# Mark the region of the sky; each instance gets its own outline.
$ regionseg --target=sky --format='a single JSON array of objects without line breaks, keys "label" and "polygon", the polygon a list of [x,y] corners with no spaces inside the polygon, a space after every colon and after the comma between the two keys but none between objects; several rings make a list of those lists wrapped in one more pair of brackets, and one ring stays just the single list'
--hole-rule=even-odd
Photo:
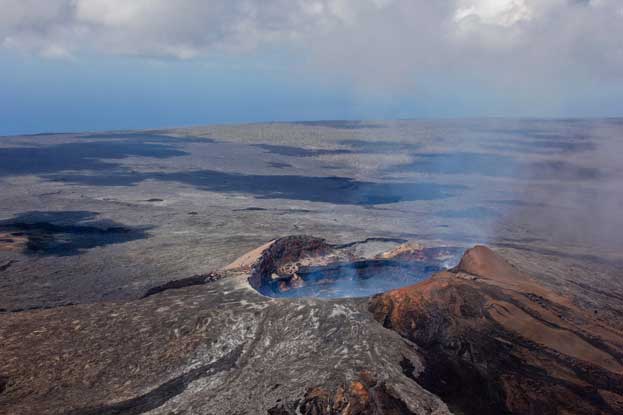
[{"label": "sky", "polygon": [[0,0],[0,135],[46,132],[154,128],[221,123],[301,120],[496,117],[608,117],[623,115],[623,0],[145,0]]}]

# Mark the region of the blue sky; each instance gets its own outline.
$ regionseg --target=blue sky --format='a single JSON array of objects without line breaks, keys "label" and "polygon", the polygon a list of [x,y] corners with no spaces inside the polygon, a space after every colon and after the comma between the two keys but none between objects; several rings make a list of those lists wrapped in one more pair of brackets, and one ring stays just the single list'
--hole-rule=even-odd
[{"label": "blue sky", "polygon": [[28,0],[0,0],[0,135],[41,132],[144,128],[221,123],[326,119],[364,119],[502,116],[513,117],[598,117],[623,115],[623,4],[614,0],[442,0],[433,3],[422,0],[222,0],[169,2],[162,0],[50,0],[44,3]]},{"label": "blue sky", "polygon": [[354,116],[353,103],[345,89],[324,87],[313,80],[301,83],[282,74],[250,67],[235,67],[231,63],[214,66],[195,61],[147,61],[141,58],[115,57],[98,57],[68,61],[49,61],[38,57],[14,56],[2,57],[3,77],[3,92],[0,101],[0,134],[10,134],[49,131],[78,131],[91,130],[145,128],[214,123],[232,123],[276,120],[311,119],[330,117],[349,118]]}]

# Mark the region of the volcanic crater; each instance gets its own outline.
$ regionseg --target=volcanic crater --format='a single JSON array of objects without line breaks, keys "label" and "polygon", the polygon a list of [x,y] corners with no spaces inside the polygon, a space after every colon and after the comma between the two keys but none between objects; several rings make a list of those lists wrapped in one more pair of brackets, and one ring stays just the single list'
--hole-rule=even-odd
[{"label": "volcanic crater", "polygon": [[405,243],[394,249],[374,254],[374,250],[397,241],[383,238],[375,238],[343,245],[332,245],[322,239],[306,236],[291,236],[276,240],[263,252],[252,270],[249,282],[259,293],[272,297],[309,297],[332,298],[365,297],[416,283],[425,279],[458,263],[460,256],[464,249],[456,247],[437,247],[429,248],[417,243]]},{"label": "volcanic crater", "polygon": [[[575,299],[548,288],[486,246],[477,246],[466,251],[459,247],[426,247],[418,243],[377,238],[338,246],[312,236],[290,236],[266,243],[216,272],[173,281],[151,289],[142,298],[129,301],[96,303],[6,314],[0,322],[0,335],[5,343],[2,362],[0,404],[12,414],[144,414],[157,415],[191,413],[214,414],[248,413],[321,415],[390,414],[621,414],[623,407],[623,333],[576,303]],[[360,281],[376,281],[374,291],[385,291],[390,284],[402,287],[366,297],[367,287],[355,290]],[[291,291],[301,298],[286,298]]]}]

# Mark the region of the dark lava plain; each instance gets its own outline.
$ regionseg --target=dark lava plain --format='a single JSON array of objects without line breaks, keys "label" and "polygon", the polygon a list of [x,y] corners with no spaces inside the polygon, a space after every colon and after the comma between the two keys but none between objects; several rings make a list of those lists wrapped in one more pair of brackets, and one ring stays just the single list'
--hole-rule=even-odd
[{"label": "dark lava plain", "polygon": [[[158,283],[214,270],[262,243],[283,235],[309,233],[340,244],[371,237],[389,237],[451,243],[497,243],[521,256],[549,252],[588,254],[616,264],[623,247],[622,183],[623,171],[617,156],[623,148],[623,129],[617,120],[467,120],[463,121],[323,122],[285,123],[201,127],[164,130],[0,137],[0,308],[8,310],[136,297]],[[12,233],[22,235],[11,243]]]},{"label": "dark lava plain", "polygon": [[[413,239],[427,246],[469,247],[484,243],[550,290],[573,299],[575,305],[622,331],[623,299],[623,123],[619,120],[517,120],[487,119],[452,121],[344,121],[254,124],[151,130],[0,137],[0,319],[5,318],[5,334],[32,328],[27,340],[51,377],[39,377],[27,385],[3,372],[4,361],[0,360],[0,404],[6,398],[18,414],[40,405],[51,413],[195,413],[246,413],[257,404],[258,413],[289,413],[290,407],[275,402],[300,397],[310,386],[338,385],[367,369],[395,380],[389,393],[381,383],[367,386],[393,414],[422,405],[420,413],[446,413],[441,400],[409,380],[411,367],[421,366],[403,338],[377,324],[367,310],[366,299],[265,298],[235,278],[220,278],[213,273],[258,246],[288,235],[314,235],[335,246],[364,250],[368,258]],[[19,336],[15,336],[10,353],[20,355]],[[33,360],[23,364],[35,373],[40,362]],[[46,362],[46,355],[60,353],[59,361]],[[66,407],[62,405],[83,400],[90,405]],[[74,369],[67,356],[86,366]],[[233,370],[240,374],[218,386]],[[63,388],[73,377],[84,380]],[[403,396],[398,403],[388,396]]]}]

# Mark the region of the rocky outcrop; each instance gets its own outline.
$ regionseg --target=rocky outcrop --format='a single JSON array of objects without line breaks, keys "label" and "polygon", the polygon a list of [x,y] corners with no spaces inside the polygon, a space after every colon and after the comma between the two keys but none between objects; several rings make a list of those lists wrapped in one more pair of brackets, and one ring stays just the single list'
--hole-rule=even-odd
[{"label": "rocky outcrop", "polygon": [[355,380],[347,385],[340,385],[333,392],[323,387],[315,387],[308,389],[301,401],[276,406],[268,411],[268,415],[289,415],[293,414],[310,415],[414,415],[406,403],[402,400],[384,383],[377,381],[366,373],[361,380]]},{"label": "rocky outcrop", "polygon": [[328,254],[333,249],[324,239],[307,236],[291,236],[279,239],[268,245],[261,253],[255,263],[249,278],[249,283],[261,293],[270,280],[271,275],[280,271],[283,266],[291,265],[306,257],[316,257]]},{"label": "rocky outcrop", "polygon": [[597,320],[594,314],[578,307],[572,300],[545,288],[532,278],[511,265],[488,248],[479,246],[466,252],[459,265],[449,272],[442,272],[419,284],[379,295],[371,300],[370,309],[378,321],[416,344],[424,359],[426,369],[415,378],[419,384],[439,395],[455,412],[469,414],[623,414],[623,334]]},{"label": "rocky outcrop", "polygon": [[196,275],[178,280],[173,280],[161,285],[155,286],[147,290],[143,297],[144,298],[161,293],[168,290],[180,289],[191,286],[208,284],[208,283],[216,281],[224,277],[223,275],[215,272],[210,272],[212,273]]}]

